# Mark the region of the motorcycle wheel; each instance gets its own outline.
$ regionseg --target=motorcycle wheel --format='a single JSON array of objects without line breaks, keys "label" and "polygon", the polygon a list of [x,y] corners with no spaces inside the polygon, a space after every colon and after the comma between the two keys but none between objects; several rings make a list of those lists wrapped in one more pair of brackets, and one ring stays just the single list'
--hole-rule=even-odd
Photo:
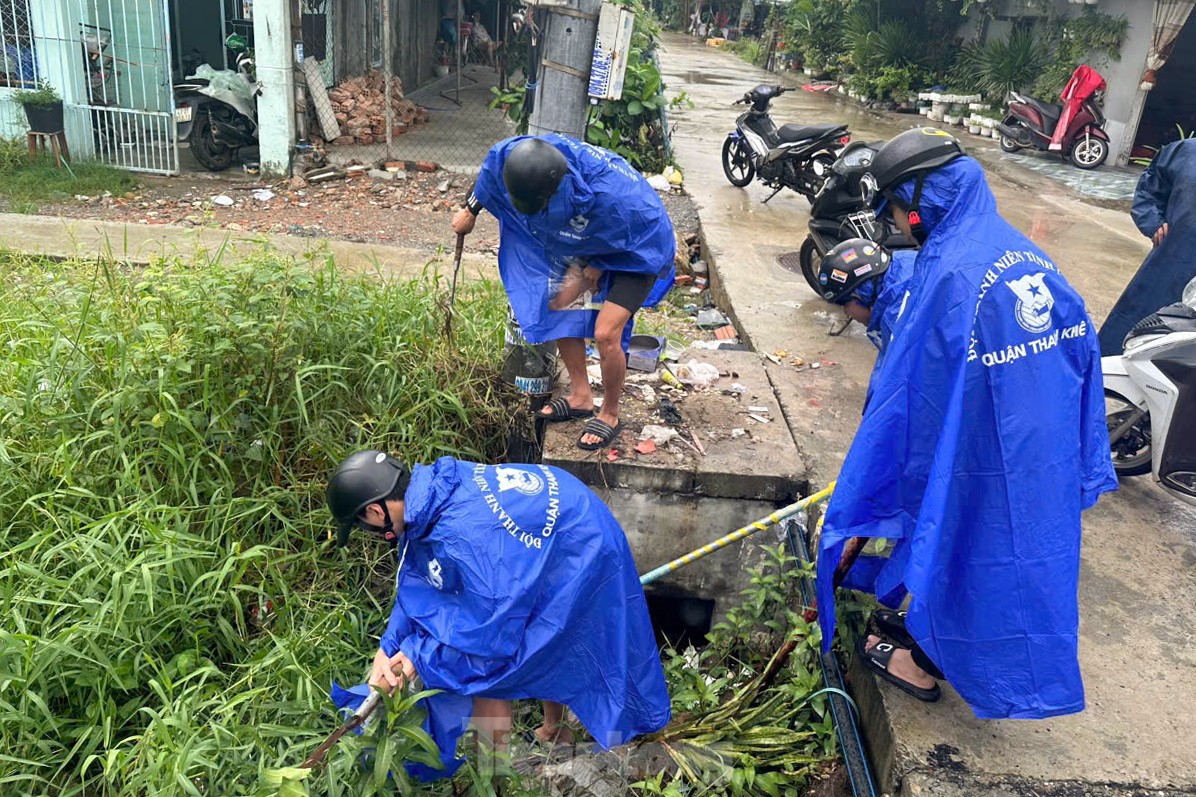
[{"label": "motorcycle wheel", "polygon": [[750,153],[741,140],[729,136],[724,143],[722,151],[722,161],[724,172],[729,182],[733,185],[741,188],[750,184],[755,175],[755,168],[751,161]]},{"label": "motorcycle wheel", "polygon": [[1022,146],[1013,139],[1004,135],[1000,135],[999,140],[999,145],[1002,151],[1009,153],[1017,152],[1022,149]]},{"label": "motorcycle wheel", "polygon": [[[1128,431],[1119,440],[1111,442],[1110,447],[1113,467],[1119,478],[1146,474],[1150,472],[1152,465],[1152,455],[1149,414]],[[1105,389],[1106,421],[1109,432],[1112,433],[1129,415],[1135,408],[1132,402],[1114,391]]]},{"label": "motorcycle wheel", "polygon": [[801,269],[803,276],[812,290],[821,298],[822,290],[818,277],[822,258],[812,237],[807,237],[800,248],[799,259]]},{"label": "motorcycle wheel", "polygon": [[1094,136],[1087,136],[1076,139],[1069,153],[1069,159],[1074,166],[1083,170],[1093,170],[1103,164],[1107,157],[1109,148],[1108,143],[1101,139]]},{"label": "motorcycle wheel", "polygon": [[200,113],[194,122],[188,140],[193,155],[200,164],[210,171],[223,171],[231,165],[233,158],[233,153],[232,149],[216,141],[213,133],[210,116],[206,113]]}]

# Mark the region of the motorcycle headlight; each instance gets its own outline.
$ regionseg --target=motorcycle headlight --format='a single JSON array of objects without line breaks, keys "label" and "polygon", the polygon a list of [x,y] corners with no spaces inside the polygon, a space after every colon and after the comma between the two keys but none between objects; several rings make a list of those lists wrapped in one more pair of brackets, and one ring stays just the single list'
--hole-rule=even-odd
[{"label": "motorcycle headlight", "polygon": [[1123,352],[1128,352],[1165,336],[1164,332],[1157,334],[1153,334],[1137,335],[1132,337],[1128,337],[1123,343]]},{"label": "motorcycle headlight", "polygon": [[860,180],[861,192],[862,200],[865,206],[872,207],[878,190],[878,185],[874,176],[870,173],[866,173]]},{"label": "motorcycle headlight", "polygon": [[819,160],[815,160],[812,165],[812,168],[816,176],[821,177],[825,176],[827,172],[827,168],[824,162]]}]

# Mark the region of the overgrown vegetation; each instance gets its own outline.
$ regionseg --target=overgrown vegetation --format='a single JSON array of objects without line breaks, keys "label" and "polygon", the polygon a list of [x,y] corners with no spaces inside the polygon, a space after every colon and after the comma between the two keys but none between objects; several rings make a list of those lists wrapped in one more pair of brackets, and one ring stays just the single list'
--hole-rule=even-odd
[{"label": "overgrown vegetation", "polygon": [[[666,651],[666,676],[671,689],[674,723],[645,742],[661,744],[677,769],[634,784],[640,794],[673,797],[694,794],[733,797],[760,795],[796,797],[822,772],[822,765],[834,759],[836,740],[819,664],[820,635],[816,624],[807,623],[800,612],[799,580],[813,576],[780,547],[769,552],[769,560],[755,573],[737,605],[728,611],[726,620],[713,628],[704,650]],[[837,607],[846,635],[858,634],[863,623],[858,605],[842,600]]]},{"label": "overgrown vegetation", "polygon": [[0,198],[4,199],[11,211],[22,213],[36,213],[43,204],[71,199],[74,195],[96,196],[107,192],[119,196],[136,188],[137,182],[129,172],[90,162],[78,162],[71,164],[70,169],[59,167],[52,156],[46,154],[30,161],[25,142],[0,138]]},{"label": "overgrown vegetation", "polygon": [[[314,269],[266,254],[235,264],[219,258],[132,271],[110,263],[59,263],[0,255],[0,578],[0,666],[5,684],[0,710],[0,789],[3,793],[138,797],[148,794],[234,795],[254,793],[267,769],[300,762],[336,723],[326,694],[332,680],[359,683],[390,607],[393,556],[364,542],[347,553],[331,550],[321,487],[330,467],[351,450],[374,445],[423,462],[445,454],[487,460],[496,456],[504,443],[508,408],[496,377],[506,305],[499,285],[470,283],[459,289],[455,344],[441,340],[447,291],[434,273],[408,283],[339,275],[331,263]],[[313,794],[394,793],[385,772],[359,772],[353,742],[334,752],[329,770],[307,781]],[[410,726],[393,743],[396,757],[420,748],[419,734]]]},{"label": "overgrown vegetation", "polygon": [[1077,67],[1085,63],[1099,70],[1111,60],[1120,60],[1120,50],[1129,29],[1129,21],[1123,17],[1115,17],[1086,6],[1077,17],[1052,19],[1044,26],[1043,40],[1052,57],[1034,83],[1036,97],[1057,97]]}]

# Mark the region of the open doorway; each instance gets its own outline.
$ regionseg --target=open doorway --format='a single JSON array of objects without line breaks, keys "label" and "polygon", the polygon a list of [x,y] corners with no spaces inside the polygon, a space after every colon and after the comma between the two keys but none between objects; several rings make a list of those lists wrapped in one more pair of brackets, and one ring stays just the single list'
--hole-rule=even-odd
[{"label": "open doorway", "polygon": [[1192,15],[1184,26],[1174,44],[1170,57],[1157,74],[1157,83],[1147,96],[1134,142],[1133,157],[1151,158],[1156,150],[1184,136],[1191,137],[1196,129],[1196,15]]}]

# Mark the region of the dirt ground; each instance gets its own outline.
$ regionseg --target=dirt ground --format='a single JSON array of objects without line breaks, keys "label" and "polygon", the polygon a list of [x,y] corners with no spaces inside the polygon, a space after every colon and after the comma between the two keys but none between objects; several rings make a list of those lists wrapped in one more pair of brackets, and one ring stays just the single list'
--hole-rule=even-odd
[{"label": "dirt ground", "polygon": [[[79,196],[39,207],[39,214],[149,225],[169,224],[249,232],[276,233],[429,249],[454,245],[449,220],[473,185],[470,177],[442,172],[397,172],[390,181],[363,176],[308,186],[302,180],[270,182],[232,172],[215,175],[196,172],[173,177],[142,177],[139,190],[122,196]],[[679,231],[688,236],[697,232],[698,218],[691,200],[680,193],[663,197]],[[468,252],[497,252],[499,227],[493,217],[484,213],[466,244]],[[12,210],[1,197],[0,211]]]}]

